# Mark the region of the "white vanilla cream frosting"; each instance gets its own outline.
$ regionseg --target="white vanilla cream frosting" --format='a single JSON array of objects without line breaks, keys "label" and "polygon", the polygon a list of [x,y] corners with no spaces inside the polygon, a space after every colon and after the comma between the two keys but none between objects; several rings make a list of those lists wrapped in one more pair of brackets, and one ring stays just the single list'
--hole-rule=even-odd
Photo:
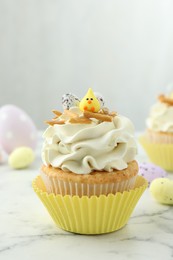
[{"label": "white vanilla cream frosting", "polygon": [[[67,116],[66,117],[67,122],[64,124],[56,124],[53,126],[49,126],[43,135],[44,141],[42,153],[42,160],[45,165],[50,165],[56,168],[60,168],[64,171],[68,171],[80,174],[87,174],[95,170],[112,172],[114,169],[121,170],[127,168],[127,163],[134,160],[137,150],[137,148],[134,136],[134,128],[132,122],[127,118],[119,115],[114,117],[112,122],[100,122],[94,118],[91,124],[76,124],[68,123]],[[62,119],[63,115],[59,118]],[[81,113],[79,110],[79,116]]]},{"label": "white vanilla cream frosting", "polygon": [[167,104],[160,102],[158,102],[152,106],[151,109],[150,114],[146,121],[146,122],[148,129],[158,132],[168,132],[173,133],[173,106],[168,106]]}]

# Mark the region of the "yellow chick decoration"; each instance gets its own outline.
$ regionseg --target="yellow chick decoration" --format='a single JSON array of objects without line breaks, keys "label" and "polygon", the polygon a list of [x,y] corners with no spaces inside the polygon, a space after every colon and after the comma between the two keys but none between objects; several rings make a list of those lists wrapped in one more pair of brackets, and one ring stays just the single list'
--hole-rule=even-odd
[{"label": "yellow chick decoration", "polygon": [[83,111],[98,112],[100,109],[100,104],[98,100],[95,96],[91,88],[90,87],[87,93],[84,97],[80,102],[79,107],[81,111]]}]

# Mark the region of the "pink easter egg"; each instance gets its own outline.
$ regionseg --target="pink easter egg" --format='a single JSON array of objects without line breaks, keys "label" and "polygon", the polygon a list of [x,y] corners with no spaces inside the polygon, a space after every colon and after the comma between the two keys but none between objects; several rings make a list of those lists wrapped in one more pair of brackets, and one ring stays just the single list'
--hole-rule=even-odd
[{"label": "pink easter egg", "polygon": [[37,144],[38,134],[37,130],[31,118],[20,108],[14,105],[6,105],[0,108],[0,143],[2,147],[8,154],[12,152],[15,148],[22,146],[28,146],[32,148],[33,149],[35,149]]},{"label": "pink easter egg", "polygon": [[152,163],[148,162],[141,162],[143,163],[139,163],[139,175],[142,175],[146,180],[147,178],[148,184],[149,187],[151,183],[154,179],[159,178],[165,178],[167,176],[167,172],[165,170],[158,166]]}]

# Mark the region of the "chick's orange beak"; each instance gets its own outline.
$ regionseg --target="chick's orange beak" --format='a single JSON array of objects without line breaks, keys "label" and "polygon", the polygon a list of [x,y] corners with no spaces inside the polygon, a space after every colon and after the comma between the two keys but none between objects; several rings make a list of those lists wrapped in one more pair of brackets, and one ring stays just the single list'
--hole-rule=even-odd
[{"label": "chick's orange beak", "polygon": [[90,104],[93,102],[90,100],[89,99],[87,103]]}]

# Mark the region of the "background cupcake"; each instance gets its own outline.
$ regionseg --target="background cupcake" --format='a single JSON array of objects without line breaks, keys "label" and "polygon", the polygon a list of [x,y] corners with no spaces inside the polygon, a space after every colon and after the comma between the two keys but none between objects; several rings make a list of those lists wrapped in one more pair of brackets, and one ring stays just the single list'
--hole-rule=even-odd
[{"label": "background cupcake", "polygon": [[169,171],[173,171],[173,94],[168,95],[160,95],[158,98],[158,102],[152,106],[149,116],[146,121],[147,129],[144,135],[140,137],[140,142],[144,148],[150,159],[154,163],[160,166]]}]

